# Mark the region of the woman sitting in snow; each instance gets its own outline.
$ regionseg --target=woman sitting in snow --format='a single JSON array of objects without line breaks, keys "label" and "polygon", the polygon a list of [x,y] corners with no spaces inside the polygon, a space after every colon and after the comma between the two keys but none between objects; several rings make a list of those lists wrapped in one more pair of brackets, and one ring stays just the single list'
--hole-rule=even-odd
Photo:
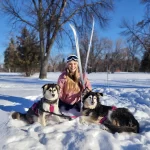
[{"label": "woman sitting in snow", "polygon": [[[60,98],[59,104],[59,108],[61,108],[63,105],[67,111],[68,110],[74,108],[78,111],[80,111],[80,99],[81,93],[83,89],[83,87],[81,83],[79,70],[78,67],[78,57],[75,55],[71,55],[67,58],[67,62],[65,70],[59,77],[58,80],[58,84],[60,87],[60,94],[59,98]],[[85,75],[84,74],[84,79],[85,87],[91,89],[91,85],[89,81]]]}]

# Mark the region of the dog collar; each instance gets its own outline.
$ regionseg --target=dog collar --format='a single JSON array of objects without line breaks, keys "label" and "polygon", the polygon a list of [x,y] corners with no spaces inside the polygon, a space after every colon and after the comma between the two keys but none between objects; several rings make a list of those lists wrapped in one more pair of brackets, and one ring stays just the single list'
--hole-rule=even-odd
[{"label": "dog collar", "polygon": [[103,122],[108,118],[106,116],[102,118],[99,122],[101,124],[105,123]]},{"label": "dog collar", "polygon": [[40,99],[44,102],[48,103],[49,104],[53,104],[57,103],[58,99],[57,99],[53,101],[51,101],[45,98]]},{"label": "dog collar", "polygon": [[112,109],[113,111],[117,109],[117,107],[116,106],[112,106]]}]

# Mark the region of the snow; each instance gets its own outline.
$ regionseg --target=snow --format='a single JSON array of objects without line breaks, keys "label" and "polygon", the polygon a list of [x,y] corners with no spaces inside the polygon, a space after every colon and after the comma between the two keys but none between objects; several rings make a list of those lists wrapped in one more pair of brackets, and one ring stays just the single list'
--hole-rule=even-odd
[{"label": "snow", "polygon": [[[112,134],[104,130],[103,125],[86,124],[82,125],[79,121],[79,117],[71,121],[66,120],[62,120],[62,123],[55,122],[50,119],[48,124],[45,128],[38,123],[35,123],[31,125],[27,125],[23,122],[18,120],[13,120],[11,117],[11,113],[14,111],[25,112],[34,102],[39,100],[42,96],[42,86],[47,83],[56,83],[60,72],[54,73],[48,73],[48,78],[44,80],[38,79],[38,73],[29,78],[23,77],[22,74],[12,73],[0,73],[0,149],[5,150],[46,150],[50,149],[57,150],[150,150],[150,74],[146,73],[124,73],[126,72],[109,74],[105,73],[92,73],[87,75],[92,85],[93,90],[96,91],[103,92],[104,96],[103,95],[102,103],[106,105],[114,105],[117,107],[126,107],[134,114],[135,118],[139,121],[140,127],[140,134],[130,133],[118,133]],[[70,110],[70,113],[63,111],[65,114],[72,115],[80,115],[74,110]]]}]

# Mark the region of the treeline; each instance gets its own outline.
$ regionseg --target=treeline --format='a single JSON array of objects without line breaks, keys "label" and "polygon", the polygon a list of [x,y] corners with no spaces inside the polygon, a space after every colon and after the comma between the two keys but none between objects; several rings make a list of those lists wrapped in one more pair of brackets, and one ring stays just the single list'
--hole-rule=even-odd
[{"label": "treeline", "polygon": [[[91,72],[108,71],[112,72],[117,71],[137,71],[150,72],[150,27],[150,1],[146,0],[139,0],[146,6],[145,15],[139,22],[120,21],[123,36],[127,39],[125,43],[121,40],[117,40],[116,42],[106,38],[102,38],[98,35],[98,28],[106,27],[109,22],[109,15],[114,9],[114,2],[116,1],[110,0],[80,1],[80,3],[73,1],[61,0],[63,1],[43,0],[36,1],[32,0],[31,2],[22,0],[18,1],[6,0],[1,0],[0,7],[2,13],[7,16],[12,25],[16,29],[15,33],[19,32],[18,30],[22,29],[21,33],[15,39],[11,39],[4,55],[5,71],[21,72],[25,72],[26,76],[29,76],[35,72],[39,72],[39,78],[42,79],[47,78],[47,71],[61,71],[65,66],[65,59],[64,54],[52,56],[51,52],[55,44],[60,44],[63,39],[67,39],[67,42],[74,43],[74,39],[72,35],[72,31],[68,27],[70,23],[74,25],[79,35],[80,43],[79,42],[82,61],[82,65],[84,66],[90,35],[88,35],[91,26],[92,18],[94,18],[97,25],[94,38],[93,38],[87,71]],[[26,30],[30,28],[30,31]],[[21,28],[25,26],[26,28]]]},{"label": "treeline", "polygon": [[[123,40],[119,39],[114,43],[113,41],[107,38],[99,38],[98,35],[94,34],[88,63],[87,71],[88,73],[95,72],[107,72],[105,71],[114,72],[122,71],[125,72],[140,72],[138,71],[150,72],[150,56],[149,51],[144,51],[144,54],[141,60],[142,51],[141,53],[142,48],[132,40],[124,42]],[[15,39],[11,38],[8,47],[4,53],[4,66],[6,71],[13,72],[23,72],[27,77],[35,73],[40,71],[40,52],[39,50],[40,46],[37,38],[35,32],[28,32],[27,28],[23,28],[20,34]],[[48,71],[54,71],[52,72],[60,71],[64,70],[66,61],[63,54],[58,54],[54,56],[50,56],[49,61],[48,67]],[[87,53],[88,46],[89,40],[89,36],[85,33],[83,37],[79,42],[80,46],[80,50],[81,56],[82,66],[84,66]]]},{"label": "treeline", "polygon": [[67,38],[68,41],[73,39],[71,29],[67,27],[70,23],[74,25],[76,29],[81,31],[85,29],[90,27],[92,18],[93,16],[97,20],[97,24],[99,27],[103,27],[107,25],[109,18],[109,14],[113,11],[114,1],[112,0],[98,1],[100,0],[88,1],[83,1],[57,0],[56,1],[52,0],[34,0],[30,1],[22,0],[16,1],[18,0],[1,0],[0,5],[1,12],[3,15],[8,17],[8,21],[12,24],[12,29],[16,28],[15,34],[21,27],[25,26],[29,29],[35,31],[38,37],[39,44],[40,48],[40,60],[39,62],[40,66],[39,79],[43,79],[47,78],[47,71],[49,66],[48,63],[52,49],[55,44],[59,44],[62,40]]}]

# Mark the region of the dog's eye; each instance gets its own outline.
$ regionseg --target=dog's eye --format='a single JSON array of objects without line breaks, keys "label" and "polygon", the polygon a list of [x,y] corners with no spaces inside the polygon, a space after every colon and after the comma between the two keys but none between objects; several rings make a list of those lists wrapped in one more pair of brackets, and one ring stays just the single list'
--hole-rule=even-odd
[{"label": "dog's eye", "polygon": [[53,92],[51,91],[53,90],[49,89],[50,92]]},{"label": "dog's eye", "polygon": [[92,96],[89,96],[89,99],[92,99]]},{"label": "dog's eye", "polygon": [[57,91],[55,90],[57,89],[53,89],[53,92]]}]

